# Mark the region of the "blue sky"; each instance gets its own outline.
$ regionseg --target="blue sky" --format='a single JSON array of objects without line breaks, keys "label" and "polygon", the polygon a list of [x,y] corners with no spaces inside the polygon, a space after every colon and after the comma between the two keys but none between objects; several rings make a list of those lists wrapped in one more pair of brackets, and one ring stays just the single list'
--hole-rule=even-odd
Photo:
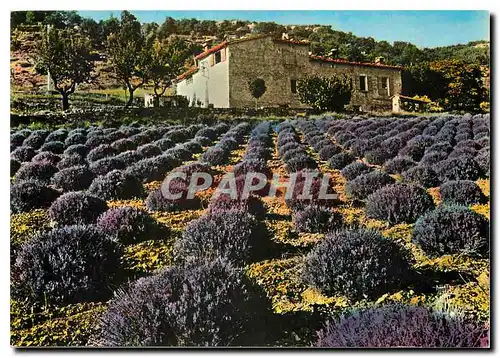
[{"label": "blue sky", "polygon": [[[196,18],[200,20],[226,20],[237,19],[253,21],[272,21],[283,24],[316,24],[331,25],[334,29],[353,33],[358,36],[372,37],[377,40],[396,41],[409,41],[420,47],[432,47],[449,45],[478,40],[489,40],[489,13],[485,11],[329,11],[229,11],[144,11],[132,11],[141,22],[153,22],[162,23],[168,15],[176,19],[187,18]],[[120,11],[78,11],[82,16],[91,17],[97,20],[106,19],[112,14],[116,17],[120,16]]]}]

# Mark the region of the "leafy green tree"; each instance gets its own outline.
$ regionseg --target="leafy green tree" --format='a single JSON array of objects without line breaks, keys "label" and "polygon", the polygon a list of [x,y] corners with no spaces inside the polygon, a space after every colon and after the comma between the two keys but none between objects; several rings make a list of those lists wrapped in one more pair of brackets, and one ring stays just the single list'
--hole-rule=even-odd
[{"label": "leafy green tree", "polygon": [[66,111],[69,107],[69,96],[75,92],[78,84],[90,82],[94,79],[92,72],[94,68],[90,53],[91,49],[91,45],[89,39],[82,35],[71,31],[53,28],[48,31],[42,31],[41,39],[37,46],[36,61],[36,67],[37,71],[44,74],[49,73],[55,88],[62,96],[62,109]]},{"label": "leafy green tree", "polygon": [[338,112],[343,111],[345,107],[351,100],[352,88],[351,80],[348,76],[342,75],[337,76],[323,77],[310,76],[312,77],[306,77],[297,81],[297,91],[301,102],[310,106],[317,110],[324,111],[334,111]]},{"label": "leafy green tree", "polygon": [[141,25],[134,15],[127,11],[123,11],[117,32],[111,33],[107,39],[107,52],[117,78],[123,83],[128,92],[129,96],[126,107],[132,106],[135,91],[144,84],[147,80],[145,68],[146,67],[148,51],[146,44],[146,40],[141,30]]},{"label": "leafy green tree", "polygon": [[185,41],[177,37],[171,37],[168,39],[162,40],[156,39],[151,46],[148,62],[146,66],[147,78],[153,83],[154,95],[154,106],[158,107],[160,97],[164,94],[167,88],[171,86],[174,79],[183,69],[187,58],[190,57],[191,53]]},{"label": "leafy green tree", "polygon": [[257,107],[257,102],[260,97],[266,92],[267,88],[264,80],[260,78],[256,78],[249,81],[248,84],[249,90],[251,94],[256,100],[256,105]]}]

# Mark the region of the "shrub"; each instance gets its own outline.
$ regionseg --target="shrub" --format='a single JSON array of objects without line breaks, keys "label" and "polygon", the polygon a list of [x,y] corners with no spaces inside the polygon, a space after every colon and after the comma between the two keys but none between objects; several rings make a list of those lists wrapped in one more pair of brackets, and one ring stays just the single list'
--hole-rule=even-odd
[{"label": "shrub", "polygon": [[53,189],[36,180],[31,180],[14,183],[10,186],[10,207],[12,213],[16,213],[27,212],[33,209],[42,208],[46,208],[58,197],[59,193]]},{"label": "shrub", "polygon": [[35,150],[31,147],[27,146],[21,146],[12,151],[10,155],[11,157],[12,158],[20,162],[27,162],[31,160],[35,155],[36,154]]},{"label": "shrub", "polygon": [[365,152],[364,156],[368,163],[375,165],[382,165],[388,160],[393,157],[387,150],[385,147],[381,147]]},{"label": "shrub", "polygon": [[16,160],[11,158],[10,161],[10,175],[11,177],[15,176],[16,173],[21,166],[21,164],[20,162]]},{"label": "shrub", "polygon": [[188,135],[187,131],[184,129],[175,129],[167,132],[163,137],[164,138],[168,139],[175,143],[183,142],[187,139]]},{"label": "shrub", "polygon": [[221,194],[216,198],[212,199],[207,209],[209,213],[217,214],[230,211],[241,211],[246,212],[254,216],[259,219],[263,219],[265,216],[267,211],[259,197],[252,195],[245,199],[241,198],[236,199],[232,199],[229,194]]},{"label": "shrub", "polygon": [[418,186],[398,183],[386,186],[376,191],[367,198],[365,211],[367,216],[371,218],[387,221],[391,225],[402,223],[413,223],[424,213],[434,208],[434,203],[432,197],[428,194],[426,190]]},{"label": "shrub", "polygon": [[307,156],[307,155],[303,147],[301,145],[300,147],[292,148],[288,149],[281,154],[281,158],[285,163],[294,158],[298,156]]},{"label": "shrub", "polygon": [[467,147],[461,147],[457,148],[457,146],[448,156],[449,159],[454,158],[456,158],[464,156],[469,156],[473,157],[477,155],[477,150],[473,148]]},{"label": "shrub", "polygon": [[387,185],[392,184],[396,181],[386,173],[381,171],[376,170],[366,174],[363,174],[350,181],[346,185],[345,190],[349,197],[353,199],[360,200],[365,200],[369,195]]},{"label": "shrub", "polygon": [[398,244],[394,241],[386,238],[379,233],[374,231],[357,230],[353,231],[343,230],[329,234],[313,248],[306,258],[302,274],[303,280],[311,286],[319,290],[324,294],[329,296],[342,295],[352,299],[376,298],[383,294],[402,287],[411,276],[410,265],[407,252]]},{"label": "shrub", "polygon": [[385,171],[390,174],[398,174],[403,172],[411,168],[412,167],[417,165],[417,163],[412,159],[408,157],[397,157],[387,161],[384,165],[384,171]]},{"label": "shrub", "polygon": [[117,151],[107,144],[102,144],[91,150],[89,152],[87,156],[87,160],[90,162],[94,161],[117,154]]},{"label": "shrub", "polygon": [[316,163],[312,158],[305,154],[302,154],[295,156],[287,161],[286,162],[286,168],[289,173],[299,172],[300,171],[306,169],[314,169],[317,167]]},{"label": "shrub", "polygon": [[207,137],[197,136],[192,140],[195,142],[199,144],[199,145],[204,147],[207,146],[211,145],[214,142],[209,138]]},{"label": "shrub", "polygon": [[177,240],[174,247],[175,258],[184,262],[205,262],[212,261],[218,258],[223,258],[236,265],[241,266],[249,262],[256,257],[258,250],[263,247],[261,232],[259,232],[259,225],[255,218],[251,215],[242,211],[234,211],[213,212],[191,222],[188,225],[184,231],[181,238]]},{"label": "shrub", "polygon": [[422,158],[419,163],[420,165],[427,166],[432,166],[435,164],[448,158],[448,154],[445,152],[427,152]]},{"label": "shrub", "polygon": [[88,188],[92,182],[94,175],[86,166],[74,166],[63,169],[55,174],[52,178],[51,184],[52,184],[57,188],[62,190],[63,192],[84,190]]},{"label": "shrub", "polygon": [[87,166],[88,164],[84,157],[76,154],[72,155],[65,155],[61,156],[61,160],[57,163],[57,168],[60,170],[70,167],[79,165],[83,165]]},{"label": "shrub", "polygon": [[325,233],[340,229],[343,225],[343,218],[341,214],[324,207],[312,205],[313,206],[308,206],[303,209],[296,212],[294,218],[295,227],[298,232],[313,233]]},{"label": "shrub", "polygon": [[341,171],[342,176],[348,181],[352,180],[361,175],[369,173],[372,169],[369,166],[362,162],[358,161],[356,161],[344,167]]},{"label": "shrub", "polygon": [[175,146],[175,143],[170,140],[165,138],[162,138],[158,140],[153,143],[160,148],[163,151],[167,150]]},{"label": "shrub", "polygon": [[124,162],[127,167],[144,158],[134,150],[130,150],[128,151],[122,152],[114,157],[112,157]]},{"label": "shrub", "polygon": [[147,240],[151,240],[162,239],[168,237],[169,231],[167,227],[159,223],[145,211],[137,208],[125,206],[117,208],[109,209],[100,216],[97,221],[97,226],[104,232],[122,244],[132,244]]},{"label": "shrub", "polygon": [[65,146],[63,142],[57,141],[53,141],[51,142],[47,142],[42,145],[39,150],[42,151],[53,152],[51,153],[58,154],[62,154],[64,150]]},{"label": "shrub", "polygon": [[113,142],[109,145],[118,153],[130,150],[134,150],[137,148],[137,144],[132,141],[133,140],[128,139],[124,138],[126,139],[120,139]]},{"label": "shrub", "polygon": [[465,156],[464,157],[448,159],[440,162],[435,165],[434,168],[438,176],[442,182],[453,180],[476,180],[481,177],[482,173],[481,169],[474,159],[473,157]]},{"label": "shrub", "polygon": [[164,154],[153,158],[148,158],[140,160],[129,167],[125,170],[125,173],[134,177],[144,182],[159,181],[165,179],[166,174],[174,168],[180,164],[180,161],[172,156]]},{"label": "shrub", "polygon": [[146,144],[137,148],[136,152],[145,158],[152,157],[154,157],[160,155],[163,153],[162,149],[158,146],[154,144]]},{"label": "shrub", "polygon": [[233,167],[233,173],[236,177],[241,175],[245,175],[249,173],[257,173],[264,174],[268,178],[272,177],[272,173],[267,166],[267,163],[263,160],[244,160],[239,163]]},{"label": "shrub", "polygon": [[130,175],[119,170],[113,170],[106,174],[99,176],[93,180],[88,190],[90,194],[94,195],[104,200],[110,200],[125,199],[140,198],[144,196],[144,189],[140,180]]},{"label": "shrub", "polygon": [[453,146],[448,142],[444,141],[445,142],[439,142],[435,143],[429,147],[426,148],[425,152],[426,154],[430,152],[442,152],[449,153],[453,150]]},{"label": "shrub", "polygon": [[62,195],[53,202],[48,211],[49,218],[57,223],[58,226],[93,223],[99,215],[108,209],[106,202],[99,198],[81,191],[77,192],[69,192]]},{"label": "shrub", "polygon": [[187,161],[192,159],[192,153],[187,150],[183,147],[179,145],[176,146],[176,147],[169,149],[164,153],[165,155],[173,157],[180,161]]},{"label": "shrub", "polygon": [[40,130],[39,130],[32,132],[23,142],[23,146],[27,146],[31,147],[35,149],[39,149],[44,143],[45,139],[48,135],[48,131]]},{"label": "shrub", "polygon": [[84,144],[90,148],[95,148],[102,145],[109,145],[114,140],[110,140],[104,135],[98,135],[92,136],[88,134],[87,140]]},{"label": "shrub", "polygon": [[478,166],[483,173],[488,177],[490,176],[490,152],[491,151],[488,150],[484,151],[480,151],[478,155],[474,158]]},{"label": "shrub", "polygon": [[405,182],[412,183],[419,185],[425,188],[429,188],[437,186],[440,182],[438,177],[435,171],[431,167],[420,165],[413,167],[403,173],[402,175]]},{"label": "shrub", "polygon": [[188,185],[183,180],[175,179],[170,182],[169,191],[173,194],[181,194],[180,198],[176,199],[165,197],[162,192],[162,188],[151,191],[146,199],[145,203],[148,210],[153,211],[175,211],[193,209],[198,208],[200,204],[199,200],[196,196],[191,199],[187,199],[188,189]]},{"label": "shrub", "polygon": [[442,204],[451,204],[462,205],[466,206],[476,204],[482,204],[487,202],[487,199],[479,187],[475,182],[467,180],[462,180],[458,181],[449,181],[441,185],[439,193]]},{"label": "shrub", "polygon": [[63,153],[65,155],[79,155],[83,157],[84,157],[88,154],[89,150],[90,149],[86,146],[82,144],[75,144],[67,147]]},{"label": "shrub", "polygon": [[26,137],[23,135],[17,132],[11,134],[10,137],[11,149],[12,147],[15,148],[21,146]]},{"label": "shrub", "polygon": [[489,221],[483,216],[465,207],[455,206],[439,206],[439,207],[421,217],[416,223],[412,237],[413,242],[421,247],[424,252],[430,257],[436,257],[449,254],[465,254],[473,256],[486,256],[489,250]]},{"label": "shrub", "polygon": [[57,130],[52,132],[46,137],[45,142],[57,141],[61,141],[63,142],[66,138],[68,134],[68,131],[65,129],[59,129]]},{"label": "shrub", "polygon": [[221,140],[218,144],[217,142],[217,146],[220,147],[226,151],[229,151],[227,152],[234,150],[238,148],[238,141],[233,137],[225,137],[221,139]]},{"label": "shrub", "polygon": [[57,163],[61,160],[60,156],[51,152],[40,152],[32,158],[32,162],[47,162],[53,165],[57,165]]},{"label": "shrub", "polygon": [[215,146],[208,149],[201,157],[201,161],[205,162],[211,165],[221,165],[225,164],[228,160],[229,157],[228,152],[220,147]]},{"label": "shrub", "polygon": [[195,153],[201,153],[203,150],[202,146],[193,140],[192,140],[182,144],[182,148],[194,154]]},{"label": "shrub", "polygon": [[317,347],[340,348],[344,347],[361,348],[392,348],[401,347],[412,348],[416,347],[425,348],[447,348],[480,347],[482,342],[488,339],[488,329],[484,323],[476,322],[457,316],[452,316],[446,313],[423,307],[397,304],[390,304],[379,307],[373,307],[360,310],[352,310],[327,325],[318,335]]},{"label": "shrub", "polygon": [[49,303],[72,303],[108,299],[112,293],[112,287],[118,283],[121,277],[120,252],[116,244],[109,239],[105,234],[92,226],[70,226],[56,229],[38,236],[23,245],[19,251],[13,270],[14,296],[42,304]]},{"label": "shrub", "polygon": [[57,168],[49,162],[44,161],[40,162],[31,162],[22,164],[16,174],[15,181],[36,180],[48,185],[53,175],[57,172]]},{"label": "shrub", "polygon": [[196,132],[195,137],[206,137],[212,140],[213,141],[217,139],[218,135],[216,131],[216,130],[206,127],[204,128],[202,128]]},{"label": "shrub", "polygon": [[[301,210],[310,205],[319,205],[327,207],[331,207],[339,203],[338,199],[330,199],[322,198],[320,194],[323,178],[321,174],[312,179],[312,183],[306,195],[310,195],[310,199],[306,198],[302,198],[303,193],[307,188],[305,187],[306,181],[303,175],[309,172],[307,171],[303,171],[298,174],[295,184],[293,187],[293,192],[290,198],[285,199],[287,206],[294,210]],[[330,181],[328,184],[327,194],[337,194],[331,191],[332,184]]]},{"label": "shrub", "polygon": [[120,170],[126,168],[126,163],[116,157],[106,157],[95,161],[90,163],[89,167],[92,172],[95,176],[104,175],[113,170]]},{"label": "shrub", "polygon": [[170,267],[151,277],[143,278],[136,281],[110,301],[108,308],[101,320],[100,344],[106,346],[219,346],[264,345],[262,329],[270,312],[269,303],[258,287],[253,284],[242,271],[236,270],[222,259],[198,266],[178,267]]},{"label": "shrub", "polygon": [[81,133],[74,133],[74,134],[67,135],[69,136],[65,139],[64,143],[66,147],[68,147],[72,145],[76,145],[80,144],[83,145],[86,143],[87,139],[86,135]]}]

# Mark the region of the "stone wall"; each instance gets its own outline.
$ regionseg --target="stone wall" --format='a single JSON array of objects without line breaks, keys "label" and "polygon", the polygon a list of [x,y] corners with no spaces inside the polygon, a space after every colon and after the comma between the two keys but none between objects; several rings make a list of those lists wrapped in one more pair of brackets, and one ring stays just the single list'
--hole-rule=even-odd
[{"label": "stone wall", "polygon": [[[396,69],[333,63],[309,59],[309,46],[288,44],[274,41],[269,37],[230,44],[228,48],[229,66],[229,107],[277,106],[288,106],[294,108],[302,108],[307,107],[300,102],[297,94],[292,92],[292,80],[296,80],[306,75],[326,76],[330,74],[347,74],[351,76],[354,86],[351,104],[363,111],[376,110],[391,110],[392,106],[391,96],[400,93],[402,88],[401,71]],[[263,78],[266,84],[267,91],[257,102],[251,95],[248,88],[248,81],[255,78]],[[366,75],[368,79],[368,91],[360,91],[359,75]],[[389,92],[382,87],[382,77],[389,77]]]}]

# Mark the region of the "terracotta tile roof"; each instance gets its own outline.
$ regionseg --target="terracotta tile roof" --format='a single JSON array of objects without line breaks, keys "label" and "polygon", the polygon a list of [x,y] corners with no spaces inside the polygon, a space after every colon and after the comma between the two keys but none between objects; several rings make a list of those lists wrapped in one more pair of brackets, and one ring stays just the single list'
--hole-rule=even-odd
[{"label": "terracotta tile roof", "polygon": [[400,70],[403,68],[400,66],[396,66],[381,64],[371,63],[357,62],[353,62],[342,59],[335,59],[322,56],[310,55],[310,59],[332,63],[345,64],[359,66],[363,66],[381,68],[385,68],[396,69]]},{"label": "terracotta tile roof", "polygon": [[180,75],[176,77],[176,80],[182,80],[189,76],[190,75],[195,73],[199,70],[198,69],[195,65],[188,70]]},{"label": "terracotta tile roof", "polygon": [[225,41],[201,53],[195,57],[195,60],[199,60],[204,58],[213,53],[214,53],[227,46],[228,42],[226,41]]}]

